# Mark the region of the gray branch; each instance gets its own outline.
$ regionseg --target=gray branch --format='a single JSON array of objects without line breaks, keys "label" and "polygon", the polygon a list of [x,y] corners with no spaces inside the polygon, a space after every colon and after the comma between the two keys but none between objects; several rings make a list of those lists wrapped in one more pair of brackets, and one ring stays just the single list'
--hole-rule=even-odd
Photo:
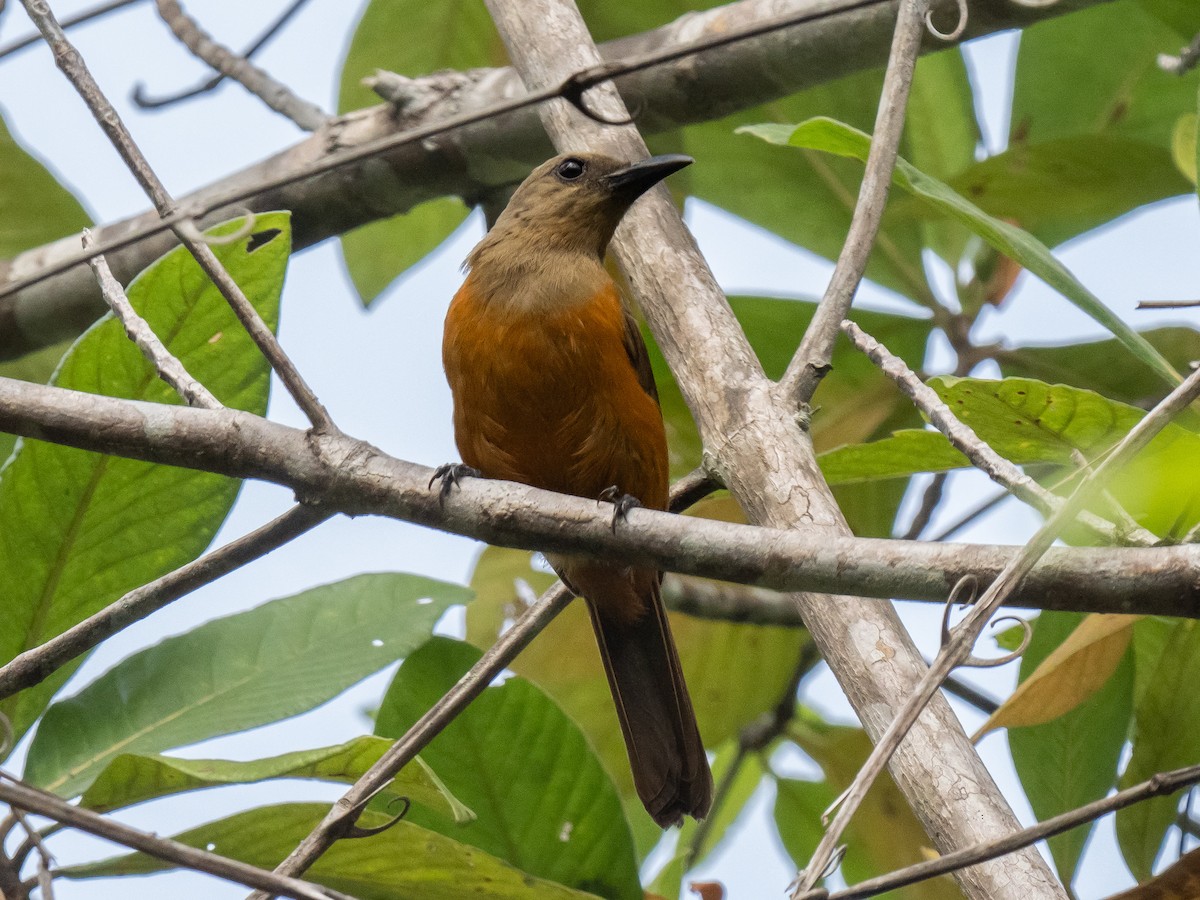
[{"label": "gray branch", "polygon": [[[694,575],[782,590],[833,591],[867,597],[944,601],[951,587],[965,574],[975,571],[983,582],[1002,569],[1018,548],[899,541],[826,534],[818,541],[798,531],[734,524],[636,508],[614,533],[609,506],[508,482],[466,478],[441,505],[437,490],[428,488],[432,469],[391,457],[368,444],[343,435],[316,436],[236,410],[205,410],[119,399],[0,378],[0,430],[88,450],[284,485],[323,513],[377,514],[445,530],[501,546],[589,554]],[[1200,544],[1157,548],[1061,548],[1051,550],[1011,599],[1014,605],[1042,608],[1200,617]],[[698,615],[768,624],[801,625],[799,610],[788,596],[763,592],[732,594],[681,591],[675,606]]]},{"label": "gray branch", "polygon": [[[471,202],[515,181],[553,152],[533,109],[473,125],[306,178],[306,174],[336,153],[465,112],[485,109],[525,91],[511,67],[458,73],[439,73],[411,81],[398,106],[383,105],[339,117],[302,142],[181,199],[182,208],[202,210],[202,226],[251,211],[287,209],[293,212],[294,244],[299,249],[440,196],[460,196]],[[644,133],[660,133],[694,122],[708,121],[858,71],[881,66],[887,57],[896,5],[884,5],[843,13],[618,78],[619,90],[643,104],[639,124]],[[76,335],[104,311],[99,293],[84,264],[30,285],[29,281],[79,258],[77,235],[27,251],[0,266],[0,360]],[[603,58],[613,60],[692,43],[698,39],[817,5],[811,0],[742,0],[713,10],[691,13],[661,28],[601,45]],[[116,275],[124,284],[177,241],[169,232],[143,236],[160,221],[150,212],[96,229],[98,245],[119,238],[128,245],[105,252]],[[975,0],[965,38],[1025,25],[1106,0],[1064,0],[1046,9],[1030,10],[1004,0]],[[938,0],[934,19],[951,21],[958,15],[953,0]],[[945,46],[929,39],[926,51]]]}]

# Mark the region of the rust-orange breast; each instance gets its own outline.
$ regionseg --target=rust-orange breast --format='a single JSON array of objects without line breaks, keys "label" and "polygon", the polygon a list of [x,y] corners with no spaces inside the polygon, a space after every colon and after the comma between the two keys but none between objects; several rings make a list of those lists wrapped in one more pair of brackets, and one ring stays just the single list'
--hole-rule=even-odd
[{"label": "rust-orange breast", "polygon": [[533,312],[480,300],[470,276],[454,298],[447,316],[443,347],[444,366],[454,397],[455,437],[464,462],[479,469],[487,477],[513,480],[552,490],[594,498],[611,485],[638,498],[646,506],[664,509],[667,497],[667,452],[662,417],[656,401],[642,388],[624,345],[625,317],[615,286],[610,282],[590,300]]}]

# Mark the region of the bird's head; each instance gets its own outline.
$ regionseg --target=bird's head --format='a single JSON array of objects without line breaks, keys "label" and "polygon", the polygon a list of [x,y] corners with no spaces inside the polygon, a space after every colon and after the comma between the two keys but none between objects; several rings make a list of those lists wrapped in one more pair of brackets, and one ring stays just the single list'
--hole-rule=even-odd
[{"label": "bird's head", "polygon": [[478,256],[487,247],[516,242],[529,248],[540,247],[587,252],[602,259],[619,221],[636,199],[664,178],[694,162],[691,158],[681,154],[660,155],[629,164],[598,153],[570,153],[554,157],[536,168],[518,187],[486,238],[472,254],[467,264],[474,266]]}]

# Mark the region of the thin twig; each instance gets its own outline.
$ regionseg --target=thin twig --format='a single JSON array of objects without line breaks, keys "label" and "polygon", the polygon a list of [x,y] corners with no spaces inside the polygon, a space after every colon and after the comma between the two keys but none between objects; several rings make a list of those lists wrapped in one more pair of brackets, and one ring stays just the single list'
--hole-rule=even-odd
[{"label": "thin twig", "polygon": [[829,369],[840,323],[847,315],[867,265],[887,200],[904,124],[908,96],[930,9],[930,0],[905,0],[900,5],[872,140],[849,231],[828,286],[802,341],[779,384],[780,395],[794,405],[806,404]]},{"label": "thin twig", "polygon": [[305,900],[354,900],[347,895],[322,886],[275,874],[241,862],[191,847],[173,840],[138,830],[86,809],[72,805],[52,794],[42,791],[6,774],[0,774],[0,799],[14,807],[66,824],[76,829],[139,851],[158,859],[219,877],[242,885],[271,891],[274,895]]},{"label": "thin twig", "polygon": [[945,691],[988,715],[994,713],[999,707],[1000,703],[968,683],[951,676],[945,680],[943,687]]},{"label": "thin twig", "polygon": [[823,896],[828,900],[861,900],[965,868],[987,860],[994,859],[1097,819],[1106,814],[1157,796],[1168,795],[1188,786],[1200,783],[1200,766],[1193,766],[1156,775],[1144,782],[994,841],[989,841],[895,871]]},{"label": "thin twig", "polygon": [[[1047,515],[1062,507],[1063,499],[1044,488],[1008,460],[998,454],[967,425],[959,419],[931,388],[924,384],[902,360],[852,322],[846,321],[841,328],[854,345],[865,354],[903,391],[955,448],[965,455],[974,466],[1017,497]],[[1085,511],[1079,517],[1080,522],[1110,543],[1155,546],[1159,541],[1158,537],[1134,523],[1132,528],[1118,527],[1096,515]]]},{"label": "thin twig", "polygon": [[1157,300],[1139,301],[1136,306],[1136,309],[1168,309],[1191,308],[1200,306],[1200,299],[1193,299],[1191,300]]},{"label": "thin twig", "polygon": [[972,509],[963,514],[960,518],[930,538],[931,542],[941,542],[952,536],[995,508],[1003,502],[1013,496],[1008,490],[1002,490]]},{"label": "thin twig", "polygon": [[155,0],[158,14],[179,40],[195,55],[222,75],[234,79],[273,110],[287,117],[303,130],[315,131],[331,119],[320,107],[299,97],[289,88],[261,69],[214,40],[175,0]]},{"label": "thin twig", "polygon": [[900,712],[889,725],[862,767],[804,871],[798,875],[792,900],[815,896],[810,891],[827,867],[846,827],[871,786],[932,696],[951,671],[970,655],[974,643],[998,607],[1021,582],[1062,531],[1094,497],[1113,472],[1146,446],[1175,416],[1200,396],[1200,374],[1200,369],[1190,375],[1138,422],[1053,513],[990,585],[954,631],[952,639],[944,645]]},{"label": "thin twig", "polygon": [[39,683],[61,667],[127,626],[146,617],[177,599],[269,553],[324,521],[333,512],[305,505],[298,505],[266,525],[215,550],[210,553],[128,593],[107,607],[37,647],[19,654],[0,668],[0,700]]},{"label": "thin twig", "polygon": [[[226,78],[225,73],[219,72],[211,78],[192,88],[173,94],[156,97],[146,95],[143,83],[136,84],[132,96],[133,102],[142,109],[160,109],[215,90]],[[294,0],[241,54],[242,59],[249,60],[278,33],[295,14],[306,4],[309,0]]]},{"label": "thin twig", "polygon": [[917,540],[929,524],[937,506],[941,501],[948,474],[943,472],[934,474],[930,482],[923,493],[921,503],[902,539],[907,540]]},{"label": "thin twig", "polygon": [[[172,387],[189,406],[213,409],[223,408],[221,404],[204,385],[192,377],[180,361],[170,353],[148,324],[132,306],[123,288],[113,275],[104,256],[100,255],[92,258],[89,262],[100,286],[103,297],[131,340],[135,343],[163,381]],[[91,231],[85,228],[81,243],[86,250],[94,243]]]},{"label": "thin twig", "polygon": [[[142,0],[112,0],[62,20],[62,28],[67,29],[92,21],[124,8],[144,1]],[[0,59],[7,57],[31,46],[42,42],[42,36],[39,32],[14,41],[0,48]]]},{"label": "thin twig", "polygon": [[1193,40],[1176,55],[1160,54],[1157,59],[1157,63],[1162,70],[1177,75],[1184,75],[1200,61],[1200,33],[1197,33]]},{"label": "thin twig", "polygon": [[[22,0],[27,12],[51,47],[57,65],[80,95],[128,168],[164,219],[179,213],[176,203],[152,169],[118,114],[97,84],[77,50],[70,42],[52,13],[47,0]],[[191,216],[184,216],[170,226],[229,303],[235,313],[317,431],[331,431],[335,428],[328,414],[281,347],[273,333],[205,241]],[[98,255],[98,244],[85,252],[88,258]]]}]

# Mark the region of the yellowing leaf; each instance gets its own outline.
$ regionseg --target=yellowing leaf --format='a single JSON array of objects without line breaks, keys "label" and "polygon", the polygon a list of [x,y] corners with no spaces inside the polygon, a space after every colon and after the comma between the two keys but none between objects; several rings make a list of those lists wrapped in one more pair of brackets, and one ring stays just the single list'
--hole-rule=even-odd
[{"label": "yellowing leaf", "polygon": [[1173,131],[1171,145],[1172,157],[1180,172],[1194,184],[1197,184],[1197,141],[1198,121],[1196,113],[1187,113],[1180,116],[1176,121]]},{"label": "yellowing leaf", "polygon": [[1141,616],[1133,615],[1093,614],[1084,619],[1062,644],[1051,653],[989,718],[973,737],[975,741],[989,731],[1002,727],[1035,725],[1048,722],[1074,709],[1093,695],[1107,682],[1123,658],[1132,635],[1132,626]]}]

